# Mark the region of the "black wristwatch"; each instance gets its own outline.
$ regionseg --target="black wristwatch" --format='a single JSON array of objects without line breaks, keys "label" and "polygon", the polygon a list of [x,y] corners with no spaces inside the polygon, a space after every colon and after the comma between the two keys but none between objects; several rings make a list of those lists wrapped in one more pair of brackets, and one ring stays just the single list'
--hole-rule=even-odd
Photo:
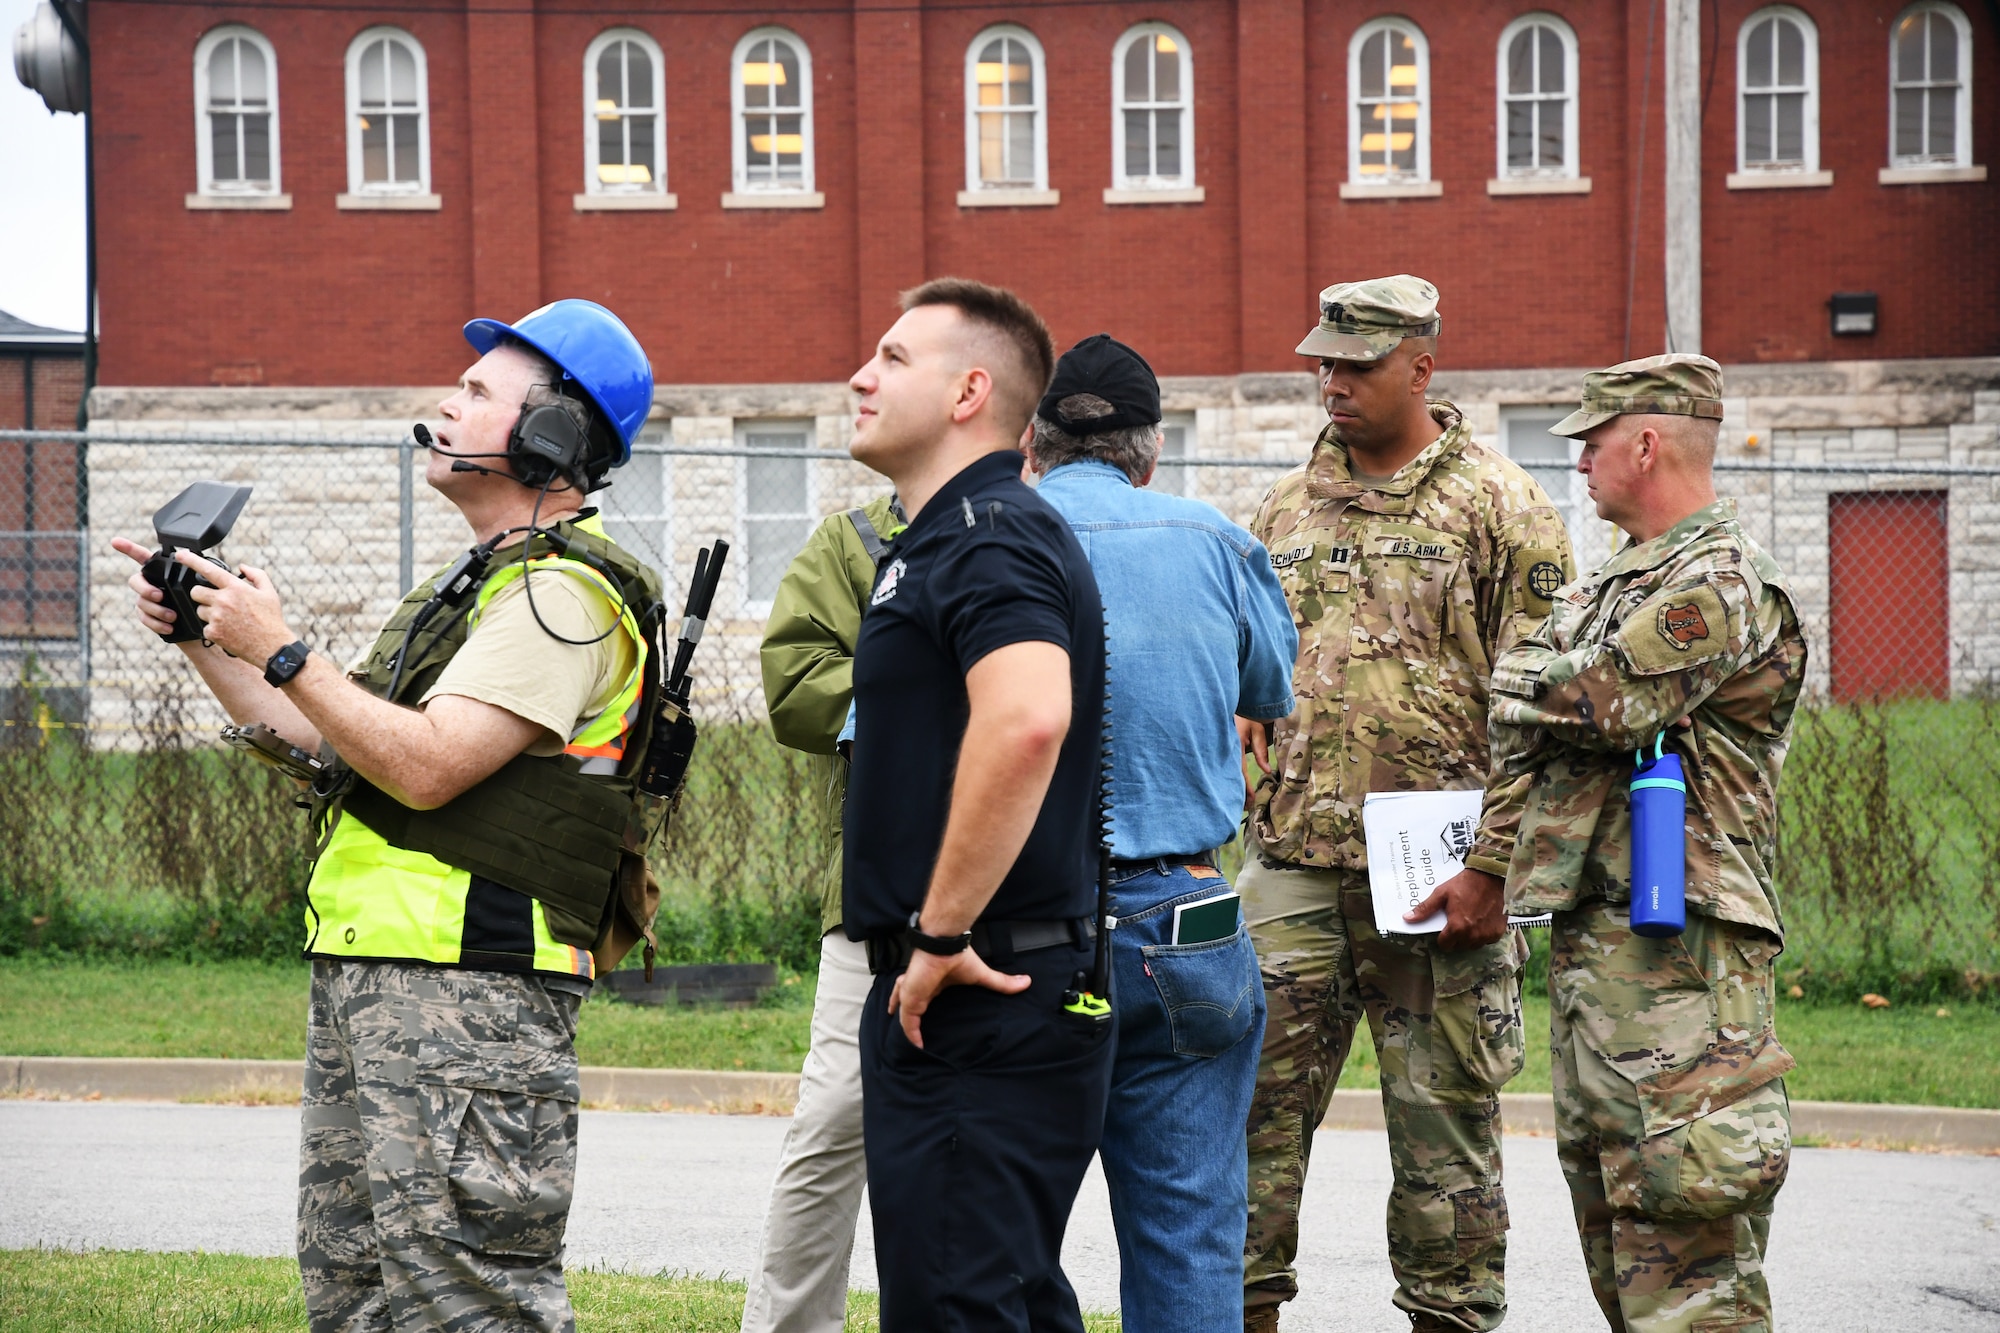
[{"label": "black wristwatch", "polygon": [[278,649],[268,660],[264,670],[264,679],[274,687],[282,687],[293,679],[302,668],[311,649],[300,639]]},{"label": "black wristwatch", "polygon": [[921,913],[921,909],[910,914],[906,934],[908,941],[913,948],[933,955],[948,956],[959,954],[970,947],[973,933],[969,930],[957,936],[943,937],[931,936],[922,932],[919,925]]}]

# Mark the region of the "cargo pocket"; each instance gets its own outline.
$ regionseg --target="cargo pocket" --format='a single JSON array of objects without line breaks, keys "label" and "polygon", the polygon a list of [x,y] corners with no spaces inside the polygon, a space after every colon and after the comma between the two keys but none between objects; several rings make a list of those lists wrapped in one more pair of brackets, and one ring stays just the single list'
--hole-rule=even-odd
[{"label": "cargo pocket", "polygon": [[1781,1078],[1767,1083],[1734,1102],[1671,1129],[1647,1137],[1619,1156],[1625,1161],[1607,1161],[1607,1196],[1614,1205],[1660,1219],[1707,1220],[1766,1210],[1787,1176],[1791,1143],[1788,1100]]},{"label": "cargo pocket", "polygon": [[1434,1090],[1496,1092],[1521,1072],[1526,1057],[1519,974],[1528,950],[1520,929],[1510,927],[1500,940],[1479,949],[1453,953],[1431,947],[1434,996],[1430,1085]]},{"label": "cargo pocket", "polygon": [[575,1058],[503,1043],[465,1043],[420,1050],[415,1092],[426,1142],[415,1145],[415,1173],[407,1188],[414,1225],[422,1231],[490,1255],[547,1258],[559,1255],[574,1190],[578,1090]]},{"label": "cargo pocket", "polygon": [[1236,933],[1228,938],[1196,944],[1144,946],[1141,952],[1168,1015],[1176,1054],[1210,1059],[1232,1049],[1255,1029],[1260,1031],[1265,1011],[1262,980],[1246,926],[1239,924]]}]

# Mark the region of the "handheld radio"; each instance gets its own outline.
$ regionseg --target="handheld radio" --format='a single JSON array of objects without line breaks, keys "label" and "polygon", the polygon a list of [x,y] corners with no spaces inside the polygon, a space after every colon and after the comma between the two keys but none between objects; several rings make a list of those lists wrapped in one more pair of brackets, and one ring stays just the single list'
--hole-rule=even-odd
[{"label": "handheld radio", "polygon": [[654,797],[673,798],[680,792],[692,757],[697,731],[690,709],[691,677],[689,669],[695,648],[700,641],[729,551],[728,541],[718,538],[712,548],[703,548],[697,556],[672,664],[659,686],[664,702],[673,706],[673,721],[656,724],[636,777],[640,790]]}]

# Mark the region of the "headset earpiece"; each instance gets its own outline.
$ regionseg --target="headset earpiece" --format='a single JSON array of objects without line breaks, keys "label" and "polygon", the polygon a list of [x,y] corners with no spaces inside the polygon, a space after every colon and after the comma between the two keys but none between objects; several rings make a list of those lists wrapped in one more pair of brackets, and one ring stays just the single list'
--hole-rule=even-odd
[{"label": "headset earpiece", "polygon": [[564,406],[545,404],[523,409],[509,438],[507,454],[518,476],[527,484],[540,486],[558,474],[574,484],[585,474],[591,449],[587,433],[576,424]]}]

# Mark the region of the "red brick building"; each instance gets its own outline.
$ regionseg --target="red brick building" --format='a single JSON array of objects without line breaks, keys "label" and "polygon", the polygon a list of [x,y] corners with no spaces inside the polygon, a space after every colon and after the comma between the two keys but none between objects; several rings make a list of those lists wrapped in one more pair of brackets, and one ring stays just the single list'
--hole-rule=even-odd
[{"label": "red brick building", "polygon": [[[472,314],[515,315],[558,295],[598,298],[634,324],[664,385],[842,381],[893,314],[893,293],[934,273],[965,273],[1021,289],[1066,340],[1106,327],[1137,341],[1166,375],[1288,371],[1319,286],[1342,277],[1412,270],[1443,290],[1445,365],[1479,369],[1592,365],[1661,349],[1667,317],[1668,181],[1695,181],[1693,323],[1673,339],[1732,363],[1986,356],[2000,353],[2000,188],[1980,156],[2000,141],[2000,35],[1991,4],[1759,6],[1746,0],[1587,0],[1540,12],[1523,0],[1411,0],[1391,10],[1352,0],[1213,0],[932,7],[856,0],[852,7],[599,7],[563,0],[497,8],[91,2],[102,294],[101,382],[108,385],[384,385],[446,383],[464,360],[455,325]],[[1827,304],[1836,291],[1877,295],[1877,332],[1836,339]],[[1169,150],[1129,179],[1115,139],[1134,116]],[[1132,49],[1160,86],[1126,89]],[[1700,128],[1677,147],[1667,131],[1678,115]]]},{"label": "red brick building", "polygon": [[[1983,157],[2000,143],[2000,5],[1993,0],[1760,4],[1747,0],[1401,0],[1028,0],[1019,6],[877,0],[770,7],[572,0],[382,8],[351,0],[218,4],[89,0],[102,328],[93,429],[260,437],[375,434],[391,446],[467,363],[460,322],[583,295],[619,311],[651,352],[658,383],[653,427],[606,503],[620,536],[677,571],[717,532],[738,547],[718,610],[744,700],[755,699],[754,640],[779,575],[812,523],[880,486],[858,466],[795,456],[799,446],[841,450],[850,420],[845,380],[895,314],[896,291],[946,272],[1012,285],[1034,301],[1063,343],[1106,329],[1140,346],[1164,376],[1169,452],[1228,466],[1166,468],[1163,479],[1245,517],[1278,469],[1302,458],[1324,420],[1296,346],[1328,282],[1406,270],[1442,289],[1441,393],[1463,408],[1475,432],[1530,466],[1565,512],[1586,565],[1608,539],[1547,426],[1573,404],[1582,370],[1669,348],[1706,351],[1726,364],[1725,486],[1794,577],[1814,634],[1818,686],[1876,689],[1854,646],[1907,644],[1923,691],[1986,689],[2000,677],[2000,489],[1988,473],[1937,474],[2000,463],[2000,193]],[[131,531],[189,475],[229,475],[261,485],[234,550],[313,584],[325,636],[363,636],[417,570],[463,538],[398,465],[394,450],[162,450],[102,442],[89,450],[90,530]],[[105,555],[92,562],[92,670],[138,681],[157,654],[117,616],[126,569]],[[1886,487],[1911,492],[1895,505],[1844,501]],[[1858,590],[1857,578],[1917,592],[1888,599]],[[1921,601],[1922,626],[1882,617]]]}]

